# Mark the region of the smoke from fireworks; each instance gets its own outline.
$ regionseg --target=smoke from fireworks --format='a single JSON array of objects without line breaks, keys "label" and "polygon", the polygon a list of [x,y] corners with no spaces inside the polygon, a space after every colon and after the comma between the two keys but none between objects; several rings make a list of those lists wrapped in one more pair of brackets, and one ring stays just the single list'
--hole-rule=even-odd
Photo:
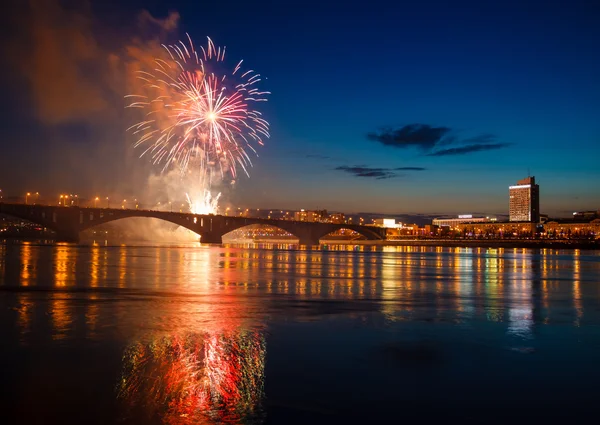
[{"label": "smoke from fireworks", "polygon": [[188,45],[182,41],[165,47],[165,58],[155,58],[155,69],[148,71],[139,71],[138,77],[145,82],[145,93],[125,96],[132,101],[127,107],[143,109],[144,118],[129,128],[136,138],[135,146],[143,149],[140,156],[150,156],[154,164],[162,164],[163,171],[177,166],[183,174],[198,173],[202,185],[194,190],[201,193],[201,198],[189,202],[193,212],[199,214],[201,210],[215,213],[219,195],[212,197],[210,190],[213,174],[219,174],[221,180],[230,179],[235,182],[239,167],[247,175],[251,162],[248,150],[256,153],[255,146],[263,144],[263,140],[269,137],[269,124],[254,106],[265,100],[269,92],[259,90],[260,75],[253,70],[242,71],[242,60],[230,72],[222,71],[225,59],[225,48],[215,46],[210,37],[206,46],[197,51],[188,35]]}]

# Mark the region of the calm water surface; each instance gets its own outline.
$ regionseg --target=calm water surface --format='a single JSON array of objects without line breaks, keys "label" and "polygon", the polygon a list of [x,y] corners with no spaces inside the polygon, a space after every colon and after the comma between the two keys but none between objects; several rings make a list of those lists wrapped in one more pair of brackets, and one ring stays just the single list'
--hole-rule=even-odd
[{"label": "calm water surface", "polygon": [[413,247],[325,246],[304,251],[293,246],[89,246],[0,243],[0,362],[3,424],[206,424],[229,423],[276,424],[385,423],[574,423],[596,417],[600,383],[600,252],[545,250]]}]

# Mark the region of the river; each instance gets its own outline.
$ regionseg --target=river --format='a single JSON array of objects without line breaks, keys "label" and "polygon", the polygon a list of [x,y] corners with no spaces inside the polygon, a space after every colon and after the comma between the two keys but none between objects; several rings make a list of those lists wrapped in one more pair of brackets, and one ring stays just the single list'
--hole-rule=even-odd
[{"label": "river", "polygon": [[600,381],[600,252],[577,250],[328,245],[305,250],[292,245],[82,245],[11,242],[0,244],[0,361],[3,424],[212,424],[223,423],[278,424],[387,423],[575,423],[596,415]]}]

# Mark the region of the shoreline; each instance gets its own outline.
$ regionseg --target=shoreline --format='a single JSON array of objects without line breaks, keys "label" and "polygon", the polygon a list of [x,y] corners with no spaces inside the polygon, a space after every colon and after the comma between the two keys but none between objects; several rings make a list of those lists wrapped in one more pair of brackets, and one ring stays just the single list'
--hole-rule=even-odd
[{"label": "shoreline", "polygon": [[[319,246],[338,245],[377,246],[446,247],[489,248],[530,249],[557,249],[600,250],[600,240],[494,240],[426,239],[377,240],[376,240],[321,239]],[[225,240],[222,245],[267,244],[282,244],[297,245],[297,239],[249,239]],[[0,239],[0,243],[12,241],[35,242],[42,242],[48,244],[58,243],[52,238],[26,238],[6,237]],[[141,241],[119,241],[117,245],[130,243],[134,246]],[[162,241],[162,243],[177,243],[177,241]],[[144,241],[144,243],[152,244],[152,241]]]},{"label": "shoreline", "polygon": [[[460,247],[483,248],[519,248],[542,249],[571,249],[594,250],[600,250],[600,241],[596,240],[583,241],[547,240],[457,240],[435,239],[414,239],[392,240],[352,240],[322,239],[320,245],[356,245],[379,246],[419,246],[442,247]],[[290,243],[289,241],[277,240],[255,240],[241,243]]]}]

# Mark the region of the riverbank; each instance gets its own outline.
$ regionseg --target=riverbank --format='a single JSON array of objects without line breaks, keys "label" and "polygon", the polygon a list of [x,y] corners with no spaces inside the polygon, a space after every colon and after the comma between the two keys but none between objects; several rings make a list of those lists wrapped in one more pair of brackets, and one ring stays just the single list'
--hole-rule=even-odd
[{"label": "riverbank", "polygon": [[381,241],[359,240],[346,241],[338,240],[321,240],[321,244],[344,244],[367,245],[396,246],[422,246],[445,247],[461,247],[484,248],[506,248],[511,249],[515,248],[550,249],[575,249],[600,250],[600,245],[599,241],[583,240],[502,240],[498,239],[488,240],[454,239],[406,239],[402,240],[389,240]]},{"label": "riverbank", "polygon": [[[437,247],[454,247],[518,249],[522,248],[537,249],[569,249],[592,250],[600,250],[600,240],[500,240],[442,239],[413,239],[391,240],[358,240],[336,239],[321,239],[320,245],[348,245],[371,246],[414,246]],[[225,240],[223,245],[241,245],[264,244],[270,245],[277,244],[292,245],[297,244],[297,239],[291,238],[276,238],[268,239],[249,239]],[[56,243],[52,238],[36,238],[0,238],[0,243],[17,242],[39,243],[44,245]],[[121,241],[115,244],[119,245],[123,243],[135,245],[142,241]],[[95,244],[91,241],[82,242],[82,245]],[[152,244],[152,241],[144,241],[143,244]],[[170,241],[162,241],[166,243]]]}]

